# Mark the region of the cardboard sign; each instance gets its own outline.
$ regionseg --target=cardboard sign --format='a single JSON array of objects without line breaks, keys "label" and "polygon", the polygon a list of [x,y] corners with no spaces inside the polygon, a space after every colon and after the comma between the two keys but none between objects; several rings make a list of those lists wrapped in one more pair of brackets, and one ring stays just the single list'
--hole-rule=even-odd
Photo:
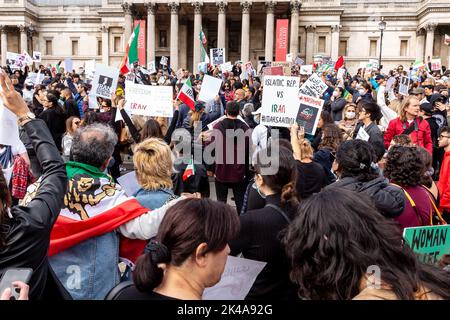
[{"label": "cardboard sign", "polygon": [[96,96],[101,97],[108,99],[111,99],[111,94],[116,92],[119,74],[119,69],[103,65],[104,64],[97,64],[95,70],[95,74],[92,86],[91,94]]},{"label": "cardboard sign", "polygon": [[215,99],[218,94],[220,89],[222,85],[222,80],[211,76],[205,75],[203,79],[200,92],[198,97],[198,101],[209,102]]},{"label": "cardboard sign", "polygon": [[164,56],[162,56],[160,62],[161,65],[166,66],[167,66],[168,62],[168,58]]},{"label": "cardboard sign", "polygon": [[125,89],[126,103],[124,108],[128,110],[133,114],[148,116],[171,117],[173,116],[173,107],[172,100],[173,94],[171,86],[150,86],[132,83],[133,82],[126,82]]},{"label": "cardboard sign", "polygon": [[35,51],[33,51],[33,61],[37,63],[43,62],[42,61],[42,56],[41,52]]},{"label": "cardboard sign", "polygon": [[399,89],[399,93],[405,96],[406,96],[410,95],[408,93],[411,80],[407,77],[403,76],[400,79]]},{"label": "cardboard sign", "polygon": [[290,127],[296,120],[299,106],[298,93],[300,82],[299,77],[273,76],[264,76],[264,86],[261,110],[261,124],[265,125],[283,127]]},{"label": "cardboard sign", "polygon": [[264,76],[271,75],[275,75],[282,76],[284,75],[283,68],[282,66],[277,66],[275,67],[266,67],[262,69],[263,73]]},{"label": "cardboard sign", "polygon": [[314,72],[309,78],[302,86],[299,91],[301,94],[313,97],[318,97],[324,93],[328,88],[328,85],[324,83],[320,77],[315,73]]},{"label": "cardboard sign", "polygon": [[266,262],[256,261],[237,257],[229,256],[226,263],[225,268],[220,281],[214,286],[210,288],[205,288],[203,296],[203,300],[244,300],[253,285],[253,284],[260,272],[264,269]]},{"label": "cardboard sign", "polygon": [[300,94],[299,96],[300,104],[299,109],[297,115],[296,121],[299,126],[305,128],[305,133],[312,135],[315,134],[322,110],[323,106],[324,100],[317,98]]},{"label": "cardboard sign", "polygon": [[221,65],[225,63],[225,48],[212,48],[211,50],[210,48],[211,64],[214,65]]},{"label": "cardboard sign", "polygon": [[431,263],[433,264],[437,262],[446,254],[450,254],[450,225],[444,225],[440,226],[431,226],[408,228],[404,228],[403,237],[413,251],[418,254],[420,259],[426,263]]},{"label": "cardboard sign", "polygon": [[431,70],[434,71],[441,71],[442,68],[441,59],[431,59]]},{"label": "cardboard sign", "polygon": [[300,74],[303,75],[312,75],[313,71],[313,65],[301,65],[300,70]]}]

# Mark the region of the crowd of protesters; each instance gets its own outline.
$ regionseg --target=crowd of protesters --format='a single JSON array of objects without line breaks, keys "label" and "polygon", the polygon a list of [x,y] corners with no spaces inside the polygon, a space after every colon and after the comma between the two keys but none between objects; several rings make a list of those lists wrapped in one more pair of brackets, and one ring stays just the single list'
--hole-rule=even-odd
[{"label": "crowd of protesters", "polygon": [[[0,274],[11,268],[33,268],[33,274],[28,285],[18,284],[30,299],[105,299],[122,282],[132,283],[121,291],[119,299],[202,299],[204,290],[219,282],[229,254],[267,263],[245,299],[450,299],[450,278],[447,255],[436,265],[422,262],[401,238],[405,228],[446,224],[450,219],[450,152],[449,73],[416,70],[413,77],[402,65],[388,72],[376,69],[366,73],[363,69],[338,79],[336,70],[318,73],[328,87],[321,97],[324,105],[315,134],[309,135],[295,123],[288,129],[260,124],[263,87],[262,74],[243,74],[242,65],[236,62],[231,72],[221,72],[219,67],[209,66],[207,74],[223,80],[221,89],[213,102],[198,101],[204,74],[162,67],[152,74],[135,63],[132,80],[138,84],[171,86],[173,90],[173,118],[148,117],[128,114],[124,107],[127,75],[120,75],[117,89],[110,99],[90,97],[91,82],[82,74],[40,66],[40,72],[46,76],[40,84],[29,80],[27,67],[23,70],[4,69],[0,77],[1,97],[5,106],[19,117],[21,144],[12,146],[0,145],[0,164],[3,169],[12,168],[11,178],[0,171]],[[123,158],[131,155],[140,189],[127,195],[118,182],[125,170]],[[177,146],[180,141],[176,135],[190,136],[192,154],[215,148],[213,163],[192,157]],[[195,100],[193,109],[176,98],[188,78],[192,84]],[[274,154],[280,164],[275,172],[267,174],[262,154]],[[411,78],[408,94],[398,94],[402,75]],[[73,265],[79,266],[81,276],[75,285],[68,270]],[[374,279],[367,270],[373,264],[381,268],[381,279]],[[228,136],[228,131],[246,133],[242,142]],[[296,65],[291,72],[304,83],[309,76],[299,75]],[[78,226],[72,229],[66,217],[77,219]],[[12,291],[5,291],[0,298],[8,299]],[[230,188],[235,208],[228,203]]]}]

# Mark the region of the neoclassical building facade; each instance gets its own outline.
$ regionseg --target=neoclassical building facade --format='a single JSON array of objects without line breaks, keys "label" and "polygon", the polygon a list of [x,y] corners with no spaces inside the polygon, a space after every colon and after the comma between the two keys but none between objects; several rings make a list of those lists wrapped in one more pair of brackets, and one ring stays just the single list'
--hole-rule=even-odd
[{"label": "neoclassical building facade", "polygon": [[[444,45],[444,35],[450,33],[450,0],[291,0],[287,1],[251,0],[205,0],[201,1],[175,0],[170,2],[158,0],[0,0],[0,41],[2,65],[6,63],[6,52],[38,51],[42,53],[43,63],[54,63],[69,57],[73,59],[76,69],[92,59],[114,66],[118,66],[124,54],[126,44],[133,29],[134,20],[145,20],[146,61],[159,60],[161,56],[170,57],[170,63],[174,69],[182,67],[193,70],[200,60],[200,45],[198,34],[202,29],[208,40],[208,48],[225,48],[227,61],[252,61],[254,65],[263,60],[273,60],[275,55],[275,29],[277,19],[289,19],[289,52],[297,54],[309,64],[318,53],[335,59],[342,54],[349,69],[354,72],[361,63],[380,56],[380,46],[382,51],[382,63],[386,70],[399,64],[408,65],[417,58],[440,57],[444,66],[450,63],[450,47]],[[378,25],[382,17],[387,24],[382,37]]]}]

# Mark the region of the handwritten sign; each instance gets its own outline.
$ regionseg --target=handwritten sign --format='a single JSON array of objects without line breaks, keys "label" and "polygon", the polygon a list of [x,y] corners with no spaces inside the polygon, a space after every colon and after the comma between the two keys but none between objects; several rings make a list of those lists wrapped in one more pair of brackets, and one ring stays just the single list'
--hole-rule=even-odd
[{"label": "handwritten sign", "polygon": [[300,104],[296,120],[297,124],[305,129],[305,133],[312,135],[314,135],[317,128],[317,125],[319,121],[323,106],[324,100],[317,98],[300,94],[299,96]]},{"label": "handwritten sign", "polygon": [[436,263],[446,254],[450,254],[450,225],[444,225],[440,226],[430,226],[410,228],[405,228],[404,230],[403,237],[414,252],[418,254],[421,260],[427,263]]},{"label": "handwritten sign", "polygon": [[173,117],[172,94],[173,96],[172,87],[168,86],[150,86],[138,84],[131,82],[126,82],[125,89],[125,96],[127,97],[125,107],[128,110],[133,114],[148,116]]},{"label": "handwritten sign", "polygon": [[310,96],[314,97],[318,97],[324,93],[327,89],[328,87],[317,74],[313,73],[309,78],[302,86],[299,91],[301,94]]},{"label": "handwritten sign", "polygon": [[289,127],[296,121],[299,106],[298,99],[298,92],[300,83],[300,79],[297,77],[275,76],[264,76],[264,85],[261,114],[261,124],[265,125],[283,127]]},{"label": "handwritten sign", "polygon": [[229,256],[223,273],[220,281],[213,287],[205,289],[203,296],[203,300],[244,300],[244,299],[250,290],[257,277],[264,268],[267,262],[263,262]]}]

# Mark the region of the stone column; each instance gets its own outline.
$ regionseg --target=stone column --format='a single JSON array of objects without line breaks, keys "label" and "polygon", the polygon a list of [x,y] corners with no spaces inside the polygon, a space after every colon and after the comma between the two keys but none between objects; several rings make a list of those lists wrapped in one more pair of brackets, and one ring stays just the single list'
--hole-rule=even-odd
[{"label": "stone column", "polygon": [[265,60],[268,61],[272,61],[273,59],[274,43],[274,14],[276,3],[275,1],[270,1],[266,2],[266,22],[265,45]]},{"label": "stone column", "polygon": [[298,55],[299,49],[298,43],[299,13],[301,5],[300,1],[295,0],[291,2],[291,15],[290,42],[290,53],[294,55],[294,58]]},{"label": "stone column", "polygon": [[435,23],[430,23],[426,25],[425,28],[427,32],[426,38],[425,57],[425,61],[423,62],[427,63],[428,62],[428,58],[429,56],[431,60],[433,57],[434,37],[434,33],[437,26],[437,24]]},{"label": "stone column", "polygon": [[170,8],[171,13],[170,36],[170,65],[173,70],[178,70],[178,43],[179,27],[178,16],[179,4],[175,2],[172,2],[168,4]]},{"label": "stone column", "polygon": [[179,49],[178,56],[179,56],[178,60],[178,64],[179,68],[188,68],[187,56],[187,52],[186,48],[188,47],[187,37],[188,33],[187,21],[180,21],[179,30]]},{"label": "stone column", "polygon": [[154,3],[146,3],[147,13],[147,63],[152,62],[150,61],[155,61],[155,55],[156,57],[155,50],[156,46],[155,27],[155,16],[157,8],[157,5]]},{"label": "stone column", "polygon": [[125,18],[124,25],[125,23],[124,28],[125,44],[127,44],[131,36],[133,29],[132,31],[133,25],[132,27],[133,22],[132,13],[132,6],[130,3],[126,2],[122,4],[122,7],[124,11]]},{"label": "stone column", "polygon": [[223,1],[220,1],[216,4],[218,8],[218,28],[217,43],[217,47],[220,48],[225,48],[226,46],[226,14],[227,2]]},{"label": "stone column", "polygon": [[25,25],[20,25],[18,26],[20,33],[20,51],[18,52],[23,53],[24,51],[28,51],[28,46],[27,29]]},{"label": "stone column", "polygon": [[102,34],[102,63],[105,65],[109,65],[109,27],[105,25],[104,25],[100,27]]},{"label": "stone column", "polygon": [[250,41],[250,14],[251,2],[249,1],[243,1],[241,2],[242,10],[242,14],[241,47],[241,59],[243,63],[245,63],[249,61]]},{"label": "stone column", "polygon": [[306,27],[306,64],[313,64],[314,46],[314,33],[316,28],[317,27],[313,25],[309,25],[307,26]]},{"label": "stone column", "polygon": [[331,28],[331,58],[333,61],[337,61],[339,54],[339,42],[340,36],[339,38],[339,33],[341,26],[339,25],[333,25]]},{"label": "stone column", "polygon": [[0,25],[1,41],[1,66],[6,66],[6,62],[7,46],[7,27],[4,25]]},{"label": "stone column", "polygon": [[425,32],[423,28],[422,28],[416,31],[416,59],[418,59],[423,60],[424,58],[425,38]]},{"label": "stone column", "polygon": [[194,6],[194,26],[193,43],[194,41],[193,48],[193,73],[197,73],[198,71],[198,64],[200,63],[201,55],[201,51],[200,47],[201,43],[199,37],[200,32],[202,29],[202,13],[201,11],[203,3],[198,1],[191,4]]}]

